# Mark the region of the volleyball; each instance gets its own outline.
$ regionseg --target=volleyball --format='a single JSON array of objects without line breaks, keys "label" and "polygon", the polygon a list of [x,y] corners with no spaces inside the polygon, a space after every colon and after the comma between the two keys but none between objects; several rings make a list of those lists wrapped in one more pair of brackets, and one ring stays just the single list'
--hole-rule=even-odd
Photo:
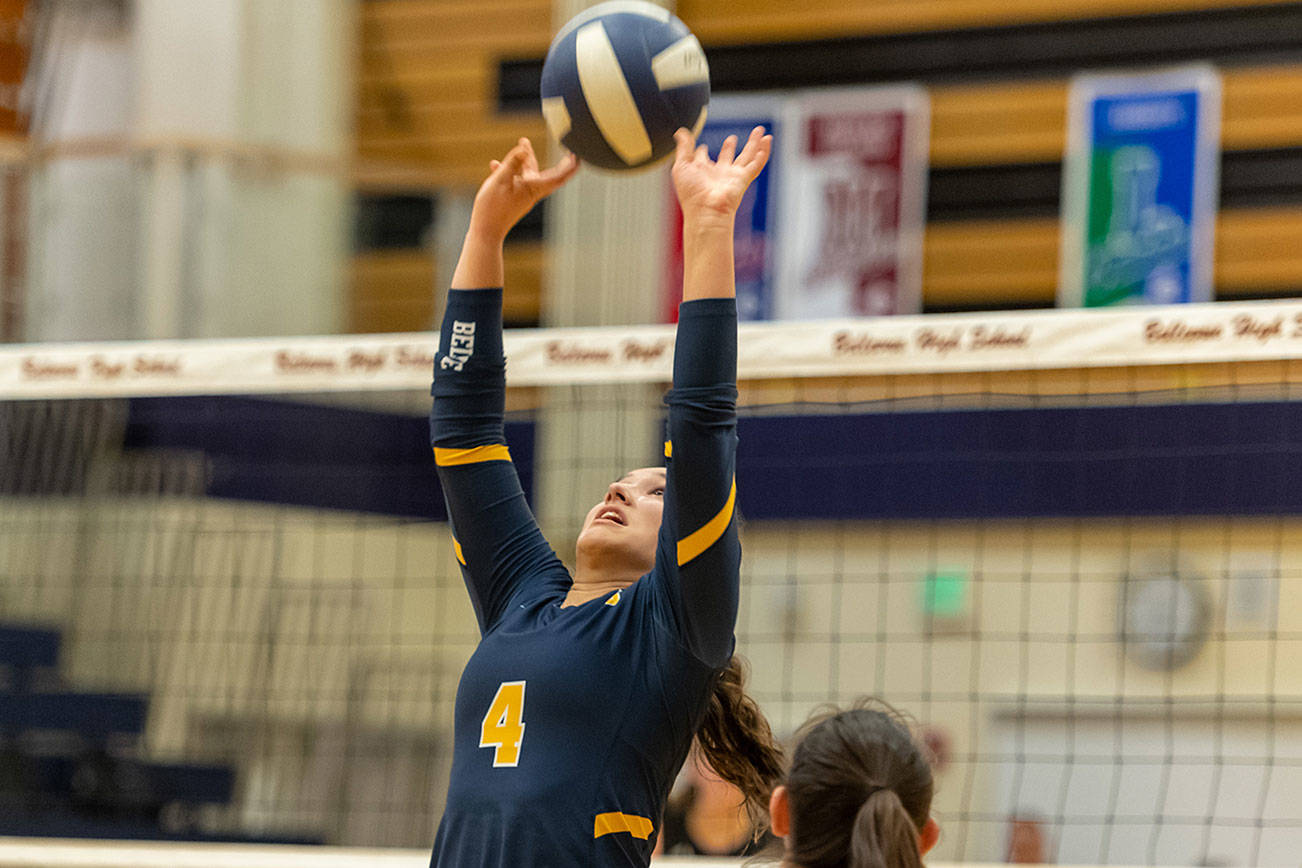
[{"label": "volleyball", "polygon": [[635,169],[652,164],[675,150],[673,133],[682,126],[698,132],[704,123],[710,94],[708,65],[702,47],[686,25],[667,10],[644,0],[612,0],[592,7],[570,20],[553,39],[545,60],[541,78],[541,108],[551,134],[584,161],[601,168],[613,170]]}]

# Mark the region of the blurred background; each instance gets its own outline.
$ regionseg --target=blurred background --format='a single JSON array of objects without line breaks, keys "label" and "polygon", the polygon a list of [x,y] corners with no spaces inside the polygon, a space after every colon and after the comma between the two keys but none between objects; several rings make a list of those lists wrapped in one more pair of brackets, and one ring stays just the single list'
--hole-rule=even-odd
[{"label": "blurred background", "polygon": [[[748,518],[739,651],[753,660],[755,696],[785,736],[820,702],[876,694],[914,714],[938,762],[942,860],[1080,864],[1293,865],[1302,847],[1302,381],[1294,298],[1302,294],[1302,3],[1255,0],[686,0],[670,5],[706,46],[715,98],[707,139],[757,119],[775,126],[782,146],[738,233],[739,276],[750,319],[996,311],[1015,337],[1021,309],[1082,306],[1098,248],[1135,271],[1121,300],[1270,301],[1251,322],[1274,357],[1238,364],[1139,357],[1101,369],[988,365],[968,373],[862,374],[743,383],[741,507]],[[427,389],[337,387],[290,396],[256,383],[235,395],[15,396],[7,382],[0,423],[0,834],[429,847],[442,805],[455,680],[478,635],[455,566],[426,438]],[[578,0],[1,0],[0,5],[0,335],[19,360],[35,343],[427,332],[434,327],[479,181],[521,135],[546,143],[537,83],[551,34],[587,4]],[[663,168],[623,178],[587,171],[507,238],[505,314],[508,326],[640,325],[673,319],[675,210]],[[534,509],[557,550],[568,557],[582,512],[610,479],[656,455],[659,386],[610,382],[512,389],[508,438]],[[1181,155],[1152,143],[1182,195],[1161,186],[1141,158],[1097,163],[1110,143],[1081,131],[1110,74],[1151,74],[1174,66],[1195,83],[1126,82],[1147,99],[1187,90],[1200,100]],[[1109,241],[1178,222],[1172,257],[1121,256]],[[821,117],[868,117],[838,157],[809,144]],[[895,132],[884,157],[858,145],[884,122]],[[1102,212],[1090,183],[1111,178]]]},{"label": "blurred background", "polygon": [[[522,135],[548,141],[537,105],[537,77],[551,34],[581,3],[384,0],[262,4],[12,1],[5,8],[4,336],[11,341],[428,330],[465,222],[469,198],[492,159]],[[680,3],[675,11],[709,48],[714,94],[908,82],[924,85],[930,104],[930,130],[925,139],[925,227],[921,255],[921,311],[1053,306],[1058,285],[1059,214],[1069,78],[1079,71],[1135,70],[1195,61],[1215,63],[1224,79],[1213,289],[1215,299],[1269,298],[1296,292],[1302,272],[1302,95],[1295,3],[1072,0],[1068,3],[894,2],[820,3],[795,10],[782,3],[741,0],[727,3]],[[546,278],[546,237],[564,242],[565,215],[538,213],[517,230],[507,251],[507,318],[512,325],[567,324],[659,320],[662,305],[625,311],[565,301],[563,281]],[[659,251],[626,279],[639,297],[659,293],[664,255]],[[642,208],[659,238],[658,203],[641,196]],[[571,197],[593,202],[597,180]]]}]

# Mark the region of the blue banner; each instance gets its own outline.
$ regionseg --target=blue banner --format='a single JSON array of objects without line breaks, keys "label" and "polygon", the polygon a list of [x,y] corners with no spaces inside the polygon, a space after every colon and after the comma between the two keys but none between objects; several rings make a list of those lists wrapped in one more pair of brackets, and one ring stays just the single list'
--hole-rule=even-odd
[{"label": "blue banner", "polygon": [[[766,168],[749,188],[738,210],[734,235],[737,300],[739,317],[743,320],[769,320],[774,316],[774,229],[780,158],[776,147]],[[709,107],[709,117],[698,138],[698,143],[708,145],[712,157],[717,157],[723,142],[729,135],[737,136],[740,150],[754,126],[761,126],[778,136],[775,129],[779,123],[776,111],[755,110],[765,103],[777,108],[779,102],[746,97],[716,97]],[[666,321],[673,321],[682,290],[681,214],[674,199],[671,214],[668,270],[666,276]]]}]

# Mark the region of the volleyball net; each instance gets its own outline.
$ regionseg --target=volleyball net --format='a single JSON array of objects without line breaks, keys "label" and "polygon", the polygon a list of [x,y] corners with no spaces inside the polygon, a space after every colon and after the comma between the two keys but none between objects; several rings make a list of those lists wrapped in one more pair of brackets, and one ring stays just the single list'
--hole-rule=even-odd
[{"label": "volleyball net", "polygon": [[[1273,302],[1098,312],[1056,311],[743,326],[738,481],[744,552],[738,651],[751,661],[751,691],[785,737],[818,705],[876,695],[914,716],[936,763],[940,861],[1084,864],[1293,865],[1302,849],[1302,388],[1302,302]],[[457,678],[479,635],[459,575],[428,443],[429,380],[436,336],[415,335],[0,347],[0,834],[428,848],[442,810]],[[568,560],[585,510],[628,468],[659,463],[671,327],[509,332],[507,441],[531,503],[554,548]]]}]

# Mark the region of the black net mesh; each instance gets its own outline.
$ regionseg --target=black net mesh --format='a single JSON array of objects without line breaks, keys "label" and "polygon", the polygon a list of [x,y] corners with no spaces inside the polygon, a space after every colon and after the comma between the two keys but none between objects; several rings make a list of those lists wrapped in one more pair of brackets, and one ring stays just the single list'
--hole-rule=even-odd
[{"label": "black net mesh", "polygon": [[[913,716],[937,763],[941,861],[1034,861],[1067,864],[1296,864],[1302,833],[1302,362],[1270,362],[743,382],[738,481],[745,557],[737,649],[752,663],[751,689],[780,734],[789,734],[818,705],[876,695]],[[4,700],[0,705],[0,833],[293,841],[425,847],[434,839],[448,769],[453,694],[478,632],[458,574],[428,447],[423,390],[291,395],[14,401],[0,404],[0,648]],[[535,512],[557,551],[568,558],[583,513],[625,469],[658,461],[661,386],[577,385],[511,390],[508,440]]]}]

